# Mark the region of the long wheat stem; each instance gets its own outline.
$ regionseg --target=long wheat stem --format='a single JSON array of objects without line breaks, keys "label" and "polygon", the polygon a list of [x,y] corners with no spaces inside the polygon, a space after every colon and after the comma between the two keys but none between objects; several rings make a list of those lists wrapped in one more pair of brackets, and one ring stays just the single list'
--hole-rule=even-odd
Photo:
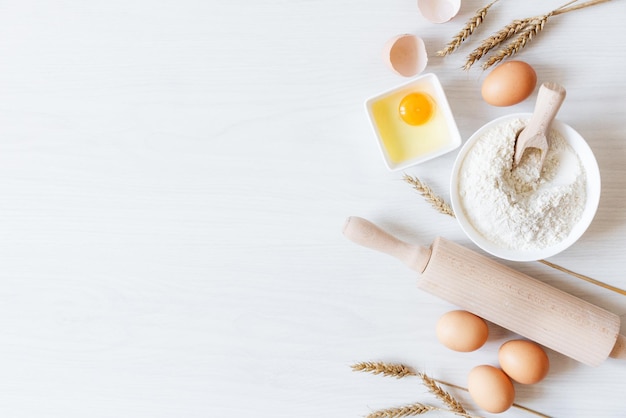
[{"label": "long wheat stem", "polygon": [[[565,7],[568,5],[562,6],[554,12],[554,15],[558,15],[572,11],[577,10],[598,4],[610,1],[611,0],[591,0],[580,4],[568,7]],[[573,3],[572,1],[570,4]]]},{"label": "long wheat stem", "polygon": [[543,30],[546,23],[550,17],[602,3],[610,0],[593,0],[577,5],[569,6],[578,0],[574,0],[567,3],[547,14],[536,18],[525,27],[516,38],[495,54],[489,57],[487,61],[482,65],[482,69],[486,69],[517,53],[527,45],[536,36]]},{"label": "long wheat stem", "polygon": [[592,0],[576,5],[570,6],[579,0],[572,0],[547,14],[521,19],[514,20],[503,28],[481,42],[479,46],[468,55],[463,69],[467,70],[475,63],[485,56],[491,50],[517,35],[518,36],[492,56],[490,56],[487,62],[481,66],[484,70],[499,62],[517,53],[523,48],[528,45],[533,38],[544,29],[544,25],[550,17],[581,9],[609,1],[611,0]]}]

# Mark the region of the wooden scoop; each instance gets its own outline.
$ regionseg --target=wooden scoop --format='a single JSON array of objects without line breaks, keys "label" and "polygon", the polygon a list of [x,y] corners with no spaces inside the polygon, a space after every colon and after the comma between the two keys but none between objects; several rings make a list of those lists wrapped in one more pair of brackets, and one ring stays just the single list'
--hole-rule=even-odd
[{"label": "wooden scoop", "polygon": [[509,330],[588,365],[597,366],[609,357],[626,359],[626,337],[620,334],[620,317],[601,308],[497,262],[492,259],[440,237],[436,238],[430,248],[414,245],[399,240],[365,219],[351,216],[344,225],[343,234],[355,243],[384,252],[399,259],[420,274],[417,287]]},{"label": "wooden scoop", "polygon": [[534,111],[527,126],[517,133],[514,154],[514,166],[518,166],[527,148],[535,148],[539,149],[541,153],[540,162],[540,169],[542,168],[549,147],[548,134],[550,126],[566,96],[566,92],[564,88],[557,83],[547,82],[540,86]]}]

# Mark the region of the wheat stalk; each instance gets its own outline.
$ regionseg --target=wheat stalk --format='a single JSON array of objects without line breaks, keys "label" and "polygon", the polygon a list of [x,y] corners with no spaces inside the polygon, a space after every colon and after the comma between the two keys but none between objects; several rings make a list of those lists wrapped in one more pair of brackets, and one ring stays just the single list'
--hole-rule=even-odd
[{"label": "wheat stalk", "polygon": [[437,56],[445,56],[456,50],[466,39],[470,37],[475,30],[482,24],[491,6],[499,0],[495,0],[484,7],[476,11],[473,17],[471,17],[465,25],[452,39],[443,49],[437,52]]},{"label": "wheat stalk", "polygon": [[519,34],[517,38],[512,41],[495,54],[489,57],[487,61],[482,66],[483,69],[487,69],[493,65],[500,62],[508,57],[516,54],[530,42],[536,36],[544,29],[544,25],[550,17],[602,3],[610,0],[594,0],[574,6],[566,7],[578,0],[573,0],[545,15],[533,18]]},{"label": "wheat stalk", "polygon": [[[432,411],[453,412],[453,411],[416,402],[412,404],[401,407],[384,409],[372,413],[366,416],[368,418],[397,418],[421,415]],[[481,418],[468,414],[457,413],[457,415],[467,418]]]},{"label": "wheat stalk", "polygon": [[[421,372],[416,372],[408,366],[401,364],[397,364],[381,362],[359,362],[350,367],[355,371],[366,372],[399,378],[410,376],[419,376],[428,389],[433,394],[447,405],[449,409],[440,408],[420,403],[416,403],[398,408],[391,408],[377,411],[367,416],[370,418],[390,418],[419,415],[431,411],[438,411],[451,412],[457,415],[467,418],[478,418],[469,414],[462,405],[449,393],[439,386],[439,384],[454,388],[468,392],[468,389],[445,381],[432,378]],[[546,415],[518,404],[514,403],[513,407],[519,408],[543,418],[551,418]]]},{"label": "wheat stalk", "polygon": [[487,61],[481,66],[484,70],[499,62],[517,53],[529,43],[538,33],[542,31],[546,22],[554,13],[550,13],[539,17],[529,22],[516,38],[495,54],[489,57]]},{"label": "wheat stalk", "polygon": [[617,293],[626,296],[626,291],[611,285],[604,283],[600,281],[584,275],[565,268],[561,266],[557,265],[546,260],[537,260],[537,261],[550,267],[575,277],[606,289]]},{"label": "wheat stalk", "polygon": [[470,53],[467,58],[463,69],[468,70],[473,64],[484,56],[491,50],[505,41],[509,39],[526,27],[528,23],[532,21],[535,18],[525,18],[527,19],[515,20],[513,21],[498,31],[481,42],[481,44]]},{"label": "wheat stalk", "polygon": [[354,371],[368,372],[376,375],[379,374],[400,378],[407,376],[414,376],[418,375],[409,367],[401,364],[393,364],[381,362],[360,362],[351,366]]},{"label": "wheat stalk", "polygon": [[[355,371],[368,372],[376,375],[381,374],[385,376],[389,376],[398,378],[402,378],[408,376],[419,376],[424,384],[429,390],[433,394],[447,405],[450,411],[467,416],[467,412],[461,404],[446,391],[438,385],[438,381],[421,372],[416,372],[408,366],[401,364],[394,364],[382,362],[359,362],[350,367]],[[442,384],[447,384],[442,382]],[[447,385],[454,386],[449,384]]]},{"label": "wheat stalk", "polygon": [[584,3],[582,3],[578,5],[567,7],[566,6],[575,2],[575,1],[569,3],[557,9],[554,13],[554,15],[557,15],[584,8],[598,4],[610,1],[611,0],[591,0]]},{"label": "wheat stalk", "polygon": [[572,0],[547,14],[523,19],[514,20],[503,28],[481,42],[480,46],[470,53],[463,68],[467,70],[477,61],[483,57],[494,48],[500,45],[505,41],[510,39],[515,35],[519,35],[494,55],[493,54],[481,68],[486,69],[510,56],[514,55],[527,45],[540,31],[542,31],[546,22],[550,17],[581,9],[609,1],[611,0],[592,0],[573,6],[569,6],[579,0]]},{"label": "wheat stalk", "polygon": [[377,411],[367,415],[367,418],[397,418],[404,417],[421,415],[431,411],[436,411],[442,409],[435,407],[431,406],[420,403],[416,403],[405,406],[396,408],[390,408],[382,410]]},{"label": "wheat stalk", "polygon": [[455,217],[453,210],[444,200],[433,192],[432,189],[422,182],[416,177],[410,176],[406,174],[404,176],[404,180],[413,186],[413,188],[417,191],[439,212],[450,216]]},{"label": "wheat stalk", "polygon": [[447,405],[450,411],[460,415],[467,416],[468,414],[464,407],[451,395],[446,391],[438,385],[436,380],[431,378],[424,373],[419,372],[418,375],[422,380],[422,381],[432,394],[433,394]]}]

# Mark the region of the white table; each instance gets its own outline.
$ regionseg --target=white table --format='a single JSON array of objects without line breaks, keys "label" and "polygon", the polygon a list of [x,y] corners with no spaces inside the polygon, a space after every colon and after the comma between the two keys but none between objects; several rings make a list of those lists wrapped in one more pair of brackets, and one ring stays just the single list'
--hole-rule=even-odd
[{"label": "white table", "polygon": [[[495,364],[498,345],[515,336],[494,326],[488,344],[477,352],[462,355],[443,348],[433,335],[436,318],[453,307],[415,288],[416,275],[397,261],[347,242],[340,230],[348,215],[365,216],[406,240],[428,245],[437,234],[475,249],[453,218],[437,213],[395,173],[386,171],[362,106],[367,97],[408,81],[392,73],[380,58],[385,41],[398,33],[415,33],[424,38],[431,57],[427,69],[442,81],[464,141],[480,126],[502,114],[532,111],[535,96],[510,108],[493,108],[480,99],[480,86],[486,74],[477,66],[466,73],[459,68],[472,45],[513,19],[544,13],[563,3],[503,0],[493,7],[482,29],[459,51],[445,60],[434,55],[485,1],[465,1],[458,16],[448,24],[430,24],[418,13],[415,1],[305,1],[237,2],[116,0],[105,2],[69,0],[61,2],[3,2],[0,6],[0,370],[0,416],[9,417],[362,417],[375,410],[417,402],[438,404],[416,378],[396,379],[352,372],[350,365],[362,361],[399,362],[464,387],[469,369],[481,363]],[[533,65],[540,81],[558,81],[569,93],[558,117],[585,136],[600,165],[604,189],[596,218],[579,243],[549,261],[625,289],[626,191],[626,57],[621,42],[626,1],[614,1],[552,18],[536,39],[516,57]],[[517,403],[559,417],[620,417],[626,415],[626,361],[609,360],[593,369],[549,350],[553,370],[538,386],[517,386]],[[505,263],[625,317],[626,297],[536,263]],[[455,152],[405,171],[423,180],[445,199]],[[482,414],[463,391],[449,389],[476,414]],[[502,416],[533,416],[514,408]]]}]

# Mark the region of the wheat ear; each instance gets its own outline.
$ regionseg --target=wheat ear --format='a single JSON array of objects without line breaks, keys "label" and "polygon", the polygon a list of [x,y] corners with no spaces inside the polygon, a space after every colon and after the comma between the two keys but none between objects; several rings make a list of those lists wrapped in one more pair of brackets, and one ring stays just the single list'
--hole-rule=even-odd
[{"label": "wheat ear", "polygon": [[355,371],[368,372],[376,375],[379,374],[400,378],[407,376],[416,376],[417,374],[409,367],[402,364],[392,364],[381,362],[362,362],[352,365],[351,368]]},{"label": "wheat ear", "polygon": [[453,209],[440,197],[434,193],[430,187],[420,181],[417,177],[413,177],[405,174],[404,179],[407,183],[411,184],[415,190],[419,192],[434,208],[441,213],[454,217],[455,217]]},{"label": "wheat ear", "polygon": [[573,0],[545,15],[530,19],[530,20],[515,40],[512,41],[494,55],[489,57],[487,61],[482,66],[483,69],[487,69],[493,65],[517,53],[529,43],[536,36],[544,29],[544,25],[550,17],[602,3],[610,0],[593,0],[573,6],[569,6],[578,0]]},{"label": "wheat ear", "polygon": [[431,411],[436,411],[442,409],[435,407],[431,406],[420,403],[414,403],[406,406],[395,408],[390,408],[382,410],[377,411],[367,415],[367,418],[396,418],[414,416],[421,415]]},{"label": "wheat ear", "polygon": [[[439,408],[419,403],[415,403],[401,408],[393,408],[381,410],[368,415],[368,418],[389,418],[418,415],[431,411],[441,411],[452,412],[459,416],[470,418],[475,418],[466,412],[463,406],[451,395],[439,386],[442,385],[454,388],[468,392],[468,389],[445,381],[432,378],[421,372],[418,373],[409,367],[402,364],[397,364],[381,362],[359,362],[350,367],[355,371],[366,372],[399,378],[407,376],[419,376],[430,391],[447,405],[449,409]],[[513,406],[527,411],[543,418],[551,418],[533,410],[517,404],[513,404]]]},{"label": "wheat ear", "polygon": [[482,66],[483,69],[487,69],[493,65],[500,62],[506,58],[516,54],[530,42],[538,33],[542,31],[546,22],[553,15],[550,13],[539,17],[528,24],[519,34],[516,38],[496,53],[488,58],[486,62]]},{"label": "wheat ear", "polygon": [[466,39],[470,37],[475,30],[482,24],[491,6],[499,0],[495,0],[484,7],[476,11],[474,16],[468,20],[468,21],[465,25],[452,39],[443,49],[437,52],[437,56],[445,56],[456,50]]},{"label": "wheat ear", "polygon": [[429,390],[433,394],[448,406],[449,410],[456,413],[467,417],[468,413],[462,405],[449,393],[442,388],[437,384],[436,380],[431,378],[425,374],[420,372],[418,375],[422,380],[424,384]]},{"label": "wheat ear", "polygon": [[477,61],[483,57],[494,48],[500,45],[505,41],[511,39],[514,35],[519,34],[516,38],[495,54],[489,57],[488,61],[481,66],[484,70],[499,62],[517,53],[529,43],[539,32],[543,30],[545,24],[550,17],[581,9],[609,1],[611,0],[592,0],[576,5],[570,6],[579,0],[572,0],[547,14],[513,21],[502,29],[483,41],[480,46],[470,53],[463,68],[467,70]]},{"label": "wheat ear", "polygon": [[513,21],[500,30],[490,36],[481,42],[481,44],[469,54],[463,67],[463,69],[468,70],[473,64],[484,56],[491,50],[512,37],[521,31],[535,18],[518,19]]}]

